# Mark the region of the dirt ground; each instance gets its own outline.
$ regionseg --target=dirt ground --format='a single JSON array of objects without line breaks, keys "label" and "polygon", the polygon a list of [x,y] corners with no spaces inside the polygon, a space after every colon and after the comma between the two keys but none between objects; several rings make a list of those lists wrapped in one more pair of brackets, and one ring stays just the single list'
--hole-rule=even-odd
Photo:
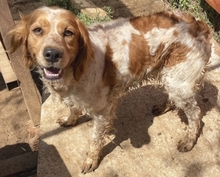
[{"label": "dirt ground", "polygon": [[[171,141],[174,142],[175,133],[180,134],[180,132],[173,131],[167,120],[168,116],[164,119],[166,123],[165,128],[157,131],[158,137],[151,136],[157,127],[155,126],[153,130],[152,125],[157,126],[157,122],[160,121],[160,117],[156,118],[149,114],[152,105],[159,103],[167,96],[163,94],[154,95],[151,87],[144,87],[141,92],[135,91],[131,94],[124,101],[120,102],[119,108],[117,109],[119,118],[116,123],[116,127],[119,128],[123,127],[123,130],[118,131],[122,133],[116,138],[116,143],[121,144],[125,150],[128,142],[124,140],[130,139],[129,142],[135,148],[135,152],[137,156],[141,154],[141,147],[151,142],[155,143],[154,149],[156,147],[156,143],[161,144],[158,140],[162,140],[165,145],[167,141],[161,138],[165,137]],[[19,88],[8,91],[4,84],[4,80],[0,76],[0,118],[1,122],[0,129],[0,161],[31,151],[28,142],[26,127],[26,123],[29,119],[27,111]],[[208,142],[201,138],[200,143],[204,143],[206,148],[207,143],[211,145],[208,151],[213,151],[215,158],[210,166],[220,164],[219,154],[218,151],[220,147],[220,141],[218,133],[220,133],[220,121],[219,116],[220,108],[218,92],[220,86],[218,77],[220,73],[219,70],[219,58],[215,59],[210,68],[209,82],[206,82],[204,91],[205,99],[199,98],[199,102],[205,117],[205,127],[204,132],[208,132],[208,134],[214,133],[208,137]],[[153,12],[158,11],[167,7],[159,0],[152,1],[142,0],[137,1],[131,0],[101,0],[79,1],[75,0],[76,3],[83,7],[90,6],[96,6],[100,7],[109,6],[114,10],[113,18],[142,15],[146,15]],[[14,20],[18,20],[19,18],[18,12],[26,14],[38,7],[43,5],[43,3],[39,1],[25,0],[8,0]],[[140,108],[139,104],[145,104],[146,108],[148,103],[143,103],[143,94],[142,96],[143,89],[150,90],[148,97],[154,101],[147,110],[143,110],[143,105]],[[189,172],[188,176],[200,176],[199,173],[192,172],[202,171],[203,167],[193,163],[187,167],[189,167]],[[114,145],[110,145],[105,150],[105,154],[110,154],[115,149]],[[137,119],[131,120],[126,120],[126,114],[133,115],[129,117],[137,117]],[[173,119],[173,113],[168,113],[169,119]],[[209,122],[207,115],[211,115],[213,120]],[[135,102],[131,103],[137,96],[141,98]],[[181,127],[181,131],[184,126],[182,123],[178,123]],[[130,129],[134,126],[135,132],[131,132]],[[184,119],[180,112],[174,114],[178,114]],[[147,116],[149,120],[142,120]],[[214,147],[212,141],[216,141]],[[213,136],[218,138],[209,139]],[[164,166],[168,168],[169,163]],[[137,110],[135,112],[131,111],[133,109]],[[193,156],[188,156],[188,158],[193,158]],[[218,172],[219,165],[216,166]],[[202,145],[197,147],[201,149]],[[171,158],[170,162],[175,160]],[[179,121],[175,119],[171,121]],[[170,130],[168,134],[166,130]],[[162,154],[158,153],[158,157]],[[184,161],[184,157],[180,160]],[[140,151],[136,151],[137,148]]]}]

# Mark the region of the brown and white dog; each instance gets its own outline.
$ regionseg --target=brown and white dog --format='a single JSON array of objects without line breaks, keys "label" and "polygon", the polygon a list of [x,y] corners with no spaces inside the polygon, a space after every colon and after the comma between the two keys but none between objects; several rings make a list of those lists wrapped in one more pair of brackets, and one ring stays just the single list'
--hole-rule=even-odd
[{"label": "brown and white dog", "polygon": [[85,27],[72,13],[64,9],[56,8],[43,7],[36,10],[28,16],[23,16],[21,22],[9,33],[11,36],[11,47],[10,52],[14,52],[18,47],[23,46],[25,53],[24,57],[28,65],[37,63],[44,83],[54,99],[59,99],[67,105],[71,111],[70,117],[63,117],[58,119],[59,124],[65,126],[74,125],[81,114],[82,109],[94,119],[94,126],[90,148],[87,159],[85,160],[82,171],[84,173],[91,172],[97,168],[100,155],[104,145],[104,137],[111,129],[114,116],[115,98],[121,93],[134,86],[140,86],[144,82],[154,79],[164,86],[171,102],[184,111],[188,119],[188,130],[186,136],[179,142],[178,149],[181,151],[188,151],[192,149],[196,142],[198,137],[200,126],[201,117],[200,110],[195,99],[196,92],[203,78],[206,66],[209,61],[211,53],[211,33],[209,28],[204,22],[197,20],[193,17],[181,12],[162,12],[144,17],[139,17],[124,19],[120,19],[106,23],[93,25],[89,27]]}]

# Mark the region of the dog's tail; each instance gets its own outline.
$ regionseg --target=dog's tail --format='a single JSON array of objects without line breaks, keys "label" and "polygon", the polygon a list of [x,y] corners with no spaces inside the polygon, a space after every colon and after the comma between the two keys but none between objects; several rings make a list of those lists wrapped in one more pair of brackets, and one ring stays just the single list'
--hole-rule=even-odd
[{"label": "dog's tail", "polygon": [[181,21],[186,22],[188,25],[189,23],[189,33],[195,37],[195,38],[203,36],[204,38],[205,36],[205,40],[210,43],[211,40],[213,36],[213,30],[203,21],[199,19],[197,19],[193,16],[190,14],[179,10],[175,10],[174,12],[173,10],[173,14],[178,17]]}]

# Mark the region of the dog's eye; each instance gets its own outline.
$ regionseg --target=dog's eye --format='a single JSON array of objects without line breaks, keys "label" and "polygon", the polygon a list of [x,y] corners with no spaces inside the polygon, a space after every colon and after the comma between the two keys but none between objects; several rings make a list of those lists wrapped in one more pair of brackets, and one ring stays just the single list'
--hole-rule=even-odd
[{"label": "dog's eye", "polygon": [[32,31],[37,35],[41,35],[43,31],[42,28],[38,28],[40,27],[36,28]]},{"label": "dog's eye", "polygon": [[69,30],[65,30],[63,34],[65,38],[65,36],[73,36],[75,34],[73,32]]}]

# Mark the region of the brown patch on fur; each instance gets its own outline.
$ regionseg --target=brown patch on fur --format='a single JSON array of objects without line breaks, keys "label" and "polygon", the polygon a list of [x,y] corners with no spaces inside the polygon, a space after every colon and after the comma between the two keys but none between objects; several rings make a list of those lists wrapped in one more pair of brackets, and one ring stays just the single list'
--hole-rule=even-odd
[{"label": "brown patch on fur", "polygon": [[125,40],[123,40],[122,43],[123,46],[127,44],[127,41]]},{"label": "brown patch on fur", "polygon": [[[23,58],[25,61],[26,65],[30,67],[31,66],[35,63],[34,58],[35,60],[35,56],[32,55],[31,57],[30,53],[33,51],[29,51],[28,42],[28,36],[30,35],[30,31],[34,29],[32,29],[30,28],[33,23],[36,22],[40,15],[42,23],[44,21],[45,23],[45,20],[43,20],[44,14],[41,10],[35,10],[34,12],[29,15],[21,17],[21,21],[17,24],[15,28],[8,33],[8,34],[11,38],[11,47],[8,52],[11,53],[12,53],[18,49],[20,47],[22,47],[23,53],[24,54]],[[37,47],[36,45],[36,41],[31,41],[33,42],[33,46]]]},{"label": "brown patch on fur", "polygon": [[[199,36],[204,35],[206,40],[210,40],[212,36],[211,31],[207,24],[199,20],[196,20],[192,15],[181,12],[161,12],[145,17],[135,17],[130,19],[130,22],[133,27],[138,30],[144,33],[145,33],[151,30],[156,27],[159,28],[165,28],[167,29],[182,21],[182,22],[186,22],[189,26],[189,33],[195,38]],[[202,39],[201,39],[199,40],[204,40]]]},{"label": "brown patch on fur", "polygon": [[175,38],[176,37],[179,35],[179,34],[175,29],[173,34]]},{"label": "brown patch on fur", "polygon": [[177,23],[179,22],[179,18],[173,14],[168,12],[161,12],[149,16],[143,17],[135,17],[130,19],[130,22],[133,27],[138,30],[144,33],[145,33],[151,30],[156,27],[159,28],[165,28],[167,29],[173,26]]},{"label": "brown patch on fur", "polygon": [[208,26],[207,24],[200,20],[196,20],[193,16],[190,15],[185,13],[181,13],[180,16],[181,19],[187,23],[188,23],[189,27],[189,34],[190,34],[195,38],[199,36],[204,35],[206,40],[210,40],[212,35],[211,34],[211,30]]},{"label": "brown patch on fur", "polygon": [[172,43],[162,54],[158,54],[163,56],[160,56],[160,60],[163,61],[163,65],[167,67],[171,67],[186,60],[186,56],[189,52],[191,49],[186,46],[179,43]]},{"label": "brown patch on fur", "polygon": [[105,64],[102,79],[103,77],[103,85],[106,86],[110,86],[108,87],[113,88],[116,84],[116,69],[117,69],[113,61],[112,60],[113,52],[109,45],[106,45],[105,60]]},{"label": "brown patch on fur", "polygon": [[210,57],[211,57],[211,45],[210,41],[212,37],[212,31],[210,27],[204,22],[200,20],[196,20],[194,17],[189,14],[187,14],[182,12],[178,13],[178,14],[182,20],[183,21],[187,23],[189,27],[189,31],[188,29],[190,35],[197,40],[197,42],[202,44],[204,44],[200,46],[204,47],[199,50],[205,50],[204,53],[205,55],[206,53],[206,57],[204,57],[204,59],[207,63],[208,62]]},{"label": "brown patch on fur", "polygon": [[[44,38],[50,30],[51,28],[49,23],[48,20],[47,20],[41,17],[44,17],[44,15],[40,13],[34,13],[30,18],[28,22],[27,27],[29,31],[28,38],[26,42],[26,46],[27,54],[29,57],[29,61],[31,60],[34,62],[36,62],[36,56],[38,52],[39,54],[42,44]],[[37,35],[33,33],[33,30],[38,27],[42,27],[43,31],[44,32],[40,35]],[[40,18],[38,18],[38,15],[41,14]]]},{"label": "brown patch on fur", "polygon": [[149,46],[142,35],[138,35],[132,34],[132,39],[129,48],[130,54],[129,52],[130,60],[130,66],[129,68],[132,74],[139,76],[146,72],[146,68],[149,67],[153,67],[154,70],[158,70],[158,71],[163,68],[163,66],[167,67],[171,67],[177,64],[186,60],[186,56],[190,49],[186,46],[179,43],[174,43],[170,44],[164,51],[165,44],[160,44],[157,49],[154,55],[150,55],[150,48]]},{"label": "brown patch on fur", "polygon": [[27,66],[31,66],[32,65],[32,61],[30,57],[29,56],[27,49],[27,42],[28,32],[28,28],[26,28],[29,17],[22,17],[22,21],[16,25],[16,28],[15,28],[8,33],[8,34],[10,37],[10,49],[6,52],[12,53],[16,51],[20,46],[22,46],[23,54],[24,54],[23,59],[24,59]]},{"label": "brown patch on fur", "polygon": [[94,52],[92,48],[91,43],[90,41],[88,32],[85,26],[77,19],[75,19],[80,33],[80,36],[78,42],[79,46],[79,50],[77,55],[72,64],[73,70],[73,74],[76,81],[80,81],[79,80],[83,74],[85,72],[89,62],[93,59],[94,59]]},{"label": "brown patch on fur", "polygon": [[145,70],[146,66],[151,66],[153,63],[152,59],[154,59],[150,56],[149,49],[150,49],[145,39],[144,40],[144,36],[140,35],[132,34],[132,38],[129,46],[129,50],[130,64],[129,68],[132,74],[137,75],[139,75]]},{"label": "brown patch on fur", "polygon": [[27,21],[27,27],[29,27],[36,22],[40,21],[41,20],[42,20],[41,24],[43,21],[43,25],[48,26],[49,23],[44,19],[46,19],[46,15],[45,12],[44,12],[41,10],[38,10],[34,11],[30,14],[24,17],[25,18],[29,19]]}]

